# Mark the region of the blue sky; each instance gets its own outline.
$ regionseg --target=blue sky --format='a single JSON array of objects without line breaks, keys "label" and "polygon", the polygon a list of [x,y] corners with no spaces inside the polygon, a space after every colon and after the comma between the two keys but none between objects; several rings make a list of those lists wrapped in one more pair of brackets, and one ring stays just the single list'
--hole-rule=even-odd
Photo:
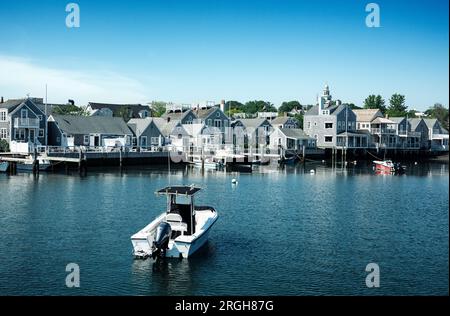
[{"label": "blue sky", "polygon": [[381,28],[369,28],[365,26],[367,0],[327,0],[305,1],[271,0],[147,1],[72,1],[80,4],[81,28],[67,28],[65,7],[70,1],[48,0],[39,1],[23,0],[10,1],[0,0],[0,94],[8,98],[21,97],[26,95],[43,96],[47,82],[50,102],[64,102],[70,98],[81,104],[91,101],[104,102],[144,102],[159,100],[189,103],[219,99],[246,101],[256,99],[271,101],[277,106],[284,100],[298,100],[303,104],[312,104],[325,83],[329,84],[334,98],[360,105],[368,94],[381,94],[387,99],[395,92],[404,93],[409,107],[423,110],[436,102],[449,106],[449,34],[448,1],[372,1],[379,4],[381,13]]}]

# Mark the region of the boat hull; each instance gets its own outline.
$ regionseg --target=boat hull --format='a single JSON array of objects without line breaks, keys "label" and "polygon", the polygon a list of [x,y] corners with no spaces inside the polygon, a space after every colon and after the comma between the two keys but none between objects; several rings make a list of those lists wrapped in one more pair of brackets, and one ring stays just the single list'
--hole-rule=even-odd
[{"label": "boat hull", "polygon": [[[18,163],[16,169],[19,171],[33,171],[33,165],[31,164],[25,163],[27,164],[22,164]],[[50,169],[51,168],[51,164],[47,163],[40,163],[39,166],[39,171],[46,171]]]},{"label": "boat hull", "polygon": [[[170,258],[187,258],[192,255],[205,244],[208,239],[210,230],[217,220],[218,218],[217,212],[211,208],[211,210],[197,210],[196,213],[206,218],[204,225],[192,236],[180,236],[175,239],[169,241],[168,249],[165,252],[165,257]],[[131,237],[133,248],[133,253],[136,258],[140,259],[144,259],[152,255],[152,247],[156,228],[164,219],[166,213],[163,213],[145,228]]]}]

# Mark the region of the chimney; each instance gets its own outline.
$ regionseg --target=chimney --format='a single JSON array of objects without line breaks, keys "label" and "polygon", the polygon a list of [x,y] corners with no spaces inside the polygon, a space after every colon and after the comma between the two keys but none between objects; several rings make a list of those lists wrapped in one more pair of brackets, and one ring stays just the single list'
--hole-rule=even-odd
[{"label": "chimney", "polygon": [[1,96],[0,103],[4,103],[4,98],[5,97]]},{"label": "chimney", "polygon": [[74,100],[70,99],[68,100],[68,104],[73,105],[71,106],[75,105],[75,104]]},{"label": "chimney", "polygon": [[223,112],[225,112],[225,100],[221,100],[220,103],[220,110]]}]

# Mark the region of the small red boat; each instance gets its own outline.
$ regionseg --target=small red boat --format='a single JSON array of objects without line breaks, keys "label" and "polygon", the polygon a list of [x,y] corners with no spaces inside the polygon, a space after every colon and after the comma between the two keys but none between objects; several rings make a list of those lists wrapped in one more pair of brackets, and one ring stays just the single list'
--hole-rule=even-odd
[{"label": "small red boat", "polygon": [[380,173],[389,174],[399,174],[404,173],[404,167],[402,166],[398,163],[394,163],[390,160],[384,160],[382,161],[373,161],[375,165],[375,170]]}]

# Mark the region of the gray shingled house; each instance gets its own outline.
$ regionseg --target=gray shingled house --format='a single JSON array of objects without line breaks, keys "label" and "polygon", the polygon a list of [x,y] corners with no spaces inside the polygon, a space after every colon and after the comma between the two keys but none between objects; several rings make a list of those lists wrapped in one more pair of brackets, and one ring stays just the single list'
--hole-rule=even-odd
[{"label": "gray shingled house", "polygon": [[0,139],[4,139],[10,143],[11,141],[24,142],[40,145],[45,145],[47,142],[46,138],[47,130],[47,119],[43,109],[30,98],[26,99],[7,100],[6,102],[0,103]]},{"label": "gray shingled house", "polygon": [[133,135],[134,134],[122,118],[114,117],[90,116],[58,115],[51,115],[48,119],[48,144],[54,146],[89,146],[93,147],[102,146],[130,146]]}]

